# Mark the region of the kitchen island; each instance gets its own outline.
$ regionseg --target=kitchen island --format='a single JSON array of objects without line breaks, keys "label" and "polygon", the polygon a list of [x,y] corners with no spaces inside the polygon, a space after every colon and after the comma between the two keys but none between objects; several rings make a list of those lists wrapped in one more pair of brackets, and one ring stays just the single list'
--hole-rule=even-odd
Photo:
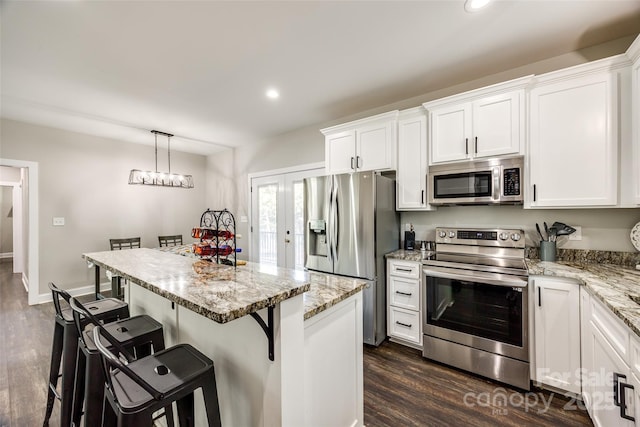
[{"label": "kitchen island", "polygon": [[[363,424],[362,343],[362,290],[365,282],[323,274],[292,270],[252,263],[234,268],[151,249],[122,250],[82,254],[88,262],[126,279],[125,296],[130,305],[132,314],[149,314],[163,324],[166,344],[190,343],[214,360],[223,425],[240,426],[296,426],[305,425],[358,426]],[[203,421],[203,405],[198,403],[201,396],[196,397],[197,420]]]}]

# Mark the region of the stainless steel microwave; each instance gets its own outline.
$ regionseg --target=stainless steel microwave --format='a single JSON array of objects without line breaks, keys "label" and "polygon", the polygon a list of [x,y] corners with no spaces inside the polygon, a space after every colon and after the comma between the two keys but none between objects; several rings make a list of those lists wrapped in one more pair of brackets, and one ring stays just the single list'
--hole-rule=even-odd
[{"label": "stainless steel microwave", "polygon": [[523,194],[524,160],[523,156],[511,157],[486,159],[432,166],[429,168],[428,179],[428,185],[429,203],[433,205],[459,205],[482,204],[523,204]]}]

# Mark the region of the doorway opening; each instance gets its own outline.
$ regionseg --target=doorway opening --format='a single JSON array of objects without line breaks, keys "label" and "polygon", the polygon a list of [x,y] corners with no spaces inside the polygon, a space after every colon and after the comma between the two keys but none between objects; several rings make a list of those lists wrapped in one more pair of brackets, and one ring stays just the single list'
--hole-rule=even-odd
[{"label": "doorway opening", "polygon": [[[23,284],[28,293],[28,302],[30,306],[39,303],[39,266],[38,243],[39,234],[38,215],[38,163],[35,162],[0,158],[0,186],[12,188],[11,205],[11,231],[12,235],[11,254],[13,261],[13,269],[15,273],[21,273]],[[2,227],[9,224],[8,218],[2,218]],[[0,216],[8,216],[9,212],[0,212]],[[6,249],[0,249],[3,253]]]}]

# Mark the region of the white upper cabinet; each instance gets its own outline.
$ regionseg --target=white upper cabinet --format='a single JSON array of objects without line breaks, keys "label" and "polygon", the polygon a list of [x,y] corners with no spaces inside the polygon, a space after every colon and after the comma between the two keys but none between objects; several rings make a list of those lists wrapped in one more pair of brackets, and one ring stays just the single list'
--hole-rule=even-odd
[{"label": "white upper cabinet", "polygon": [[430,132],[429,137],[429,164],[513,154],[522,154],[524,149],[524,108],[525,94],[524,89],[531,80],[531,75],[522,78],[423,104],[429,113]]},{"label": "white upper cabinet", "polygon": [[326,156],[327,170],[329,165],[331,165],[332,172],[326,171],[329,173],[340,173],[353,172],[356,153],[355,148],[356,134],[355,130],[350,130],[348,131],[340,132],[326,136],[325,138],[326,150]]},{"label": "white upper cabinet", "polygon": [[427,135],[427,123],[425,111],[421,106],[413,109],[400,112],[398,123],[398,151],[396,181],[397,186],[396,197],[396,210],[428,210],[432,209],[427,202]]},{"label": "white upper cabinet", "polygon": [[624,55],[614,57],[539,76],[530,94],[529,159],[530,189],[527,193],[530,207],[560,207],[615,206],[617,202],[618,160],[618,74],[628,63]]},{"label": "white upper cabinet", "polygon": [[374,170],[396,170],[396,133],[398,110],[320,130],[325,136],[325,150],[326,170],[327,174],[335,174]]},{"label": "white upper cabinet", "polygon": [[631,61],[633,61],[631,68],[632,90],[631,124],[632,130],[632,147],[633,189],[632,194],[636,205],[640,205],[640,36],[639,35],[626,52]]}]

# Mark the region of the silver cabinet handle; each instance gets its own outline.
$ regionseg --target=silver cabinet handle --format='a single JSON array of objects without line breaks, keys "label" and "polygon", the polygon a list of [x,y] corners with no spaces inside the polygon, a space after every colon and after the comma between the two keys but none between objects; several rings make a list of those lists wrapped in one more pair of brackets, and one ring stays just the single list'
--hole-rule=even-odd
[{"label": "silver cabinet handle", "polygon": [[355,169],[354,166],[354,157],[351,157],[350,163],[351,167],[351,169]]}]

